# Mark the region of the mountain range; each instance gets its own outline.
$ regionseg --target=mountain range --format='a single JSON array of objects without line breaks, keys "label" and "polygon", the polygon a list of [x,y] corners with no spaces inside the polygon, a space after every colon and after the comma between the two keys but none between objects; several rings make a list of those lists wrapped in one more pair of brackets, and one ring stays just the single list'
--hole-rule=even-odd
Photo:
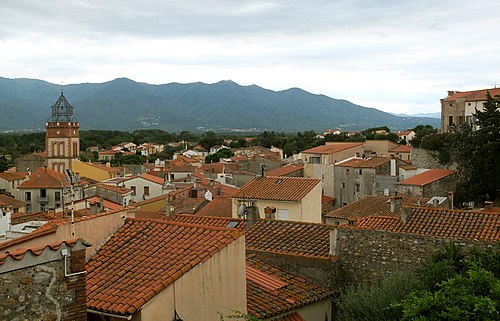
[{"label": "mountain range", "polygon": [[439,127],[439,119],[422,117],[398,116],[375,109],[357,105],[345,100],[310,93],[298,88],[293,88],[281,91],[273,91],[254,85],[242,86],[232,81],[221,81],[212,85],[199,82],[186,84],[174,83],[155,85],[141,83],[125,78],[119,78],[108,82],[75,84],[62,86],[37,79],[10,79],[0,77],[0,131],[42,130],[51,113],[51,106],[57,101],[62,89],[65,96],[73,107],[75,116],[79,122],[82,130],[97,129],[120,130],[150,129],[156,128],[171,132],[186,130],[195,131],[225,131],[260,132],[266,130],[293,132],[307,130],[321,131],[332,128],[340,128],[344,130],[358,130],[385,125],[394,130],[412,128],[420,124],[428,124]]}]

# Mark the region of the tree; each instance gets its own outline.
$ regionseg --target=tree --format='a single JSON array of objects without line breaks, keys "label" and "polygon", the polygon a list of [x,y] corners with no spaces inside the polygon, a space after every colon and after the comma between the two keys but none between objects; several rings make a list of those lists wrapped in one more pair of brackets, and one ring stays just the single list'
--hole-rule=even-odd
[{"label": "tree", "polygon": [[221,149],[215,153],[207,156],[205,159],[205,163],[214,163],[219,162],[220,158],[229,158],[233,156],[234,154],[230,149],[226,148],[223,148]]},{"label": "tree", "polygon": [[5,156],[1,156],[0,159],[0,172],[2,172],[6,170],[12,166],[12,164]]},{"label": "tree", "polygon": [[465,124],[452,128],[452,132],[450,141],[450,152],[453,160],[457,163],[458,173],[457,202],[489,198],[493,199],[499,194],[500,184],[500,145],[500,100],[494,98],[487,92],[487,100],[482,111],[476,109],[475,116],[477,120],[476,125]]},{"label": "tree", "polygon": [[421,147],[420,145],[422,141],[422,139],[428,135],[435,134],[439,131],[430,125],[418,125],[412,130],[416,133],[415,134],[414,138],[409,142],[413,147]]},{"label": "tree", "polygon": [[208,131],[210,132],[206,132],[198,142],[201,146],[207,150],[210,150],[210,148],[216,145],[222,145],[223,141],[223,137],[218,137],[214,132]]}]

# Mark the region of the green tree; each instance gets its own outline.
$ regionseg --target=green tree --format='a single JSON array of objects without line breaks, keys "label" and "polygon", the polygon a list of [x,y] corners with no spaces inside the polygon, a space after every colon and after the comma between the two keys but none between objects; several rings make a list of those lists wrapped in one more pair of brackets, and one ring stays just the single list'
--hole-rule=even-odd
[{"label": "green tree", "polygon": [[415,134],[414,138],[409,142],[413,147],[421,147],[420,145],[422,141],[423,138],[429,135],[433,134],[437,134],[438,130],[434,128],[430,125],[419,125],[412,129],[415,133]]},{"label": "green tree", "polygon": [[205,163],[214,163],[219,162],[220,158],[229,158],[233,156],[234,154],[230,149],[226,148],[223,148],[221,149],[215,153],[207,156],[205,159]]},{"label": "green tree", "polygon": [[0,172],[2,172],[6,170],[12,166],[13,166],[12,162],[11,162],[4,156],[0,156]]},{"label": "green tree", "polygon": [[205,133],[204,134],[197,143],[207,150],[210,150],[210,148],[216,145],[222,145],[223,141],[223,137],[219,137],[213,132],[210,131]]}]

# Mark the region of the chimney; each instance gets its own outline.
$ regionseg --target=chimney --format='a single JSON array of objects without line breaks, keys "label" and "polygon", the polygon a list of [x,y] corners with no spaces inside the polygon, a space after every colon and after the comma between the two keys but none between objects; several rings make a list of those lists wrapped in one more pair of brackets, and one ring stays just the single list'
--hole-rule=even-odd
[{"label": "chimney", "polygon": [[337,254],[337,249],[338,233],[338,229],[334,228],[330,229],[329,241],[330,245],[329,255],[332,256],[336,256]]},{"label": "chimney", "polygon": [[448,97],[453,95],[455,92],[456,91],[448,91]]},{"label": "chimney", "polygon": [[268,206],[264,208],[265,218],[268,219],[275,219],[276,208]]},{"label": "chimney", "polygon": [[260,219],[259,210],[255,203],[252,203],[252,205],[247,207],[246,220],[246,228],[248,229]]},{"label": "chimney", "polygon": [[487,209],[491,209],[493,206],[493,202],[491,201],[485,201],[484,204],[484,208]]},{"label": "chimney", "polygon": [[454,193],[453,191],[449,191],[448,193],[448,197],[450,205],[450,209],[453,209],[454,207]]},{"label": "chimney", "polygon": [[103,197],[100,197],[99,202],[99,212],[103,212],[104,210],[104,201]]},{"label": "chimney", "polygon": [[436,198],[435,197],[432,201],[433,208],[434,207],[438,207],[439,205],[439,200]]},{"label": "chimney", "polygon": [[92,202],[90,202],[90,209],[91,215],[97,214],[99,213],[98,206],[98,202],[94,201]]},{"label": "chimney", "polygon": [[390,160],[390,176],[395,176],[397,175],[396,160],[393,156]]},{"label": "chimney", "polygon": [[109,168],[110,166],[111,168],[111,165],[109,161],[107,162],[106,162],[105,166]]},{"label": "chimney", "polygon": [[261,177],[265,177],[265,164],[261,164]]},{"label": "chimney", "polygon": [[394,196],[390,198],[390,211],[391,213],[395,213],[401,209],[402,205],[402,196]]},{"label": "chimney", "polygon": [[402,207],[400,210],[400,214],[401,219],[403,222],[407,222],[410,219],[411,215],[411,209],[408,207]]}]

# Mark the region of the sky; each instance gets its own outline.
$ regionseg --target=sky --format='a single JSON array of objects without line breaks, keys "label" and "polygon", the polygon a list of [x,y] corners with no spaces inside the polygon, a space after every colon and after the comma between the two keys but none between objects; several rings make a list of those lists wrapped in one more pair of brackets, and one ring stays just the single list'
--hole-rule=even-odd
[{"label": "sky", "polygon": [[122,77],[152,84],[233,81],[241,85],[256,85],[276,91],[297,87],[315,94],[321,94],[389,112],[411,114],[440,111],[439,99],[444,98],[449,90],[461,91],[500,87],[500,0],[451,1],[421,0],[416,1],[390,0],[252,0],[182,0],[15,0],[0,3],[0,77],[42,79],[56,84],[99,83]]}]

